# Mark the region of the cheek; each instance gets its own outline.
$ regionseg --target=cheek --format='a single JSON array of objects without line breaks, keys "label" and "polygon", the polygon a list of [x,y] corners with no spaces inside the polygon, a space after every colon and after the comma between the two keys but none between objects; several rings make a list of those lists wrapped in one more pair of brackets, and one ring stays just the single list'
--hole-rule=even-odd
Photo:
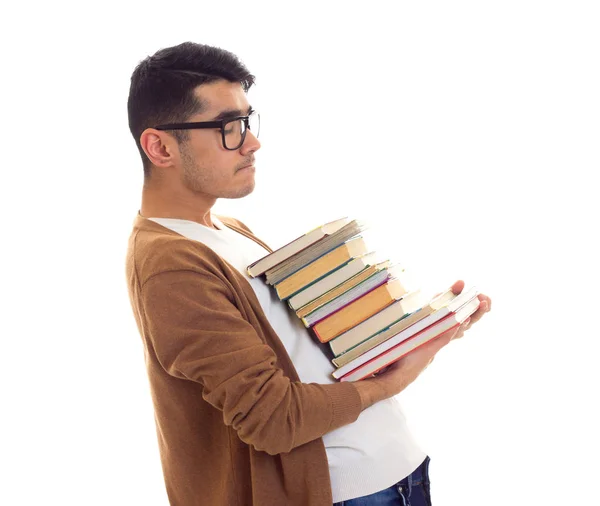
[{"label": "cheek", "polygon": [[203,144],[199,143],[200,144],[195,146],[191,154],[194,158],[195,164],[202,166],[210,163],[213,156],[213,150]]},{"label": "cheek", "polygon": [[215,180],[224,180],[232,178],[235,174],[235,170],[241,161],[238,152],[226,150],[220,146],[213,146],[209,139],[204,143],[200,143],[196,144],[190,154],[194,157],[195,166],[204,173],[205,177]]},{"label": "cheek", "polygon": [[214,154],[210,161],[210,165],[206,165],[213,168],[213,172],[215,176],[224,179],[229,179],[235,174],[235,170],[240,161],[236,157],[236,151],[225,151],[225,152]]},{"label": "cheek", "polygon": [[195,138],[191,144],[190,154],[193,156],[195,161],[198,166],[209,166],[214,164],[221,155],[222,148],[220,138],[214,137],[210,135],[213,132],[204,131],[206,132],[199,132],[198,138]]}]

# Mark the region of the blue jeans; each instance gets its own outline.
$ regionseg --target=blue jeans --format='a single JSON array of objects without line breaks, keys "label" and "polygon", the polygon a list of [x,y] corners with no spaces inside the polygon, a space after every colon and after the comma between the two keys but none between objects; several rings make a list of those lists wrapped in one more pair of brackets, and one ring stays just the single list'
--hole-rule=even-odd
[{"label": "blue jeans", "polygon": [[426,457],[422,464],[411,474],[399,482],[388,488],[370,495],[336,503],[332,506],[431,506],[429,474],[428,470],[430,458]]}]

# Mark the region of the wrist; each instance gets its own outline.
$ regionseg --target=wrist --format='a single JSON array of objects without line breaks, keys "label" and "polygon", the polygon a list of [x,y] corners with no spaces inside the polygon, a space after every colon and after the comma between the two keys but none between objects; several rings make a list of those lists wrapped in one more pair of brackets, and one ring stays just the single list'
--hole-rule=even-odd
[{"label": "wrist", "polygon": [[356,387],[360,397],[363,410],[378,402],[391,396],[392,394],[387,391],[386,384],[379,378],[369,378],[355,382],[355,387]]}]

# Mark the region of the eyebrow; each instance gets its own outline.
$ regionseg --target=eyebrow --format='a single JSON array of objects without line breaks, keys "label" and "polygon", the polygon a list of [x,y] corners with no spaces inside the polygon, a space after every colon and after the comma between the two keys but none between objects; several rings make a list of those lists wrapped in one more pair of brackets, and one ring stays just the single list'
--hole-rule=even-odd
[{"label": "eyebrow", "polygon": [[250,114],[253,110],[252,106],[249,106],[245,115],[242,111],[238,109],[230,109],[223,111],[217,116],[215,117],[213,121],[219,121],[224,119],[228,119],[241,116],[246,116]]}]

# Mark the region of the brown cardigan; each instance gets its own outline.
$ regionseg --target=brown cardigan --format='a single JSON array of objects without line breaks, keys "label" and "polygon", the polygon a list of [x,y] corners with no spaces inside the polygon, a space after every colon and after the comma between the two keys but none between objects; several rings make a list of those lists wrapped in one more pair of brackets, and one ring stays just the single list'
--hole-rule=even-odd
[{"label": "brown cardigan", "polygon": [[[252,288],[244,276],[201,242],[190,240],[138,214],[135,220],[126,258],[126,272],[131,305],[144,345],[162,465],[169,500],[172,506],[270,505],[331,506],[332,500],[327,459],[321,435],[356,420],[361,410],[361,402],[356,388],[351,382],[326,385],[301,383],[284,346],[269,323]],[[240,221],[218,217],[230,228],[264,245]]]}]

